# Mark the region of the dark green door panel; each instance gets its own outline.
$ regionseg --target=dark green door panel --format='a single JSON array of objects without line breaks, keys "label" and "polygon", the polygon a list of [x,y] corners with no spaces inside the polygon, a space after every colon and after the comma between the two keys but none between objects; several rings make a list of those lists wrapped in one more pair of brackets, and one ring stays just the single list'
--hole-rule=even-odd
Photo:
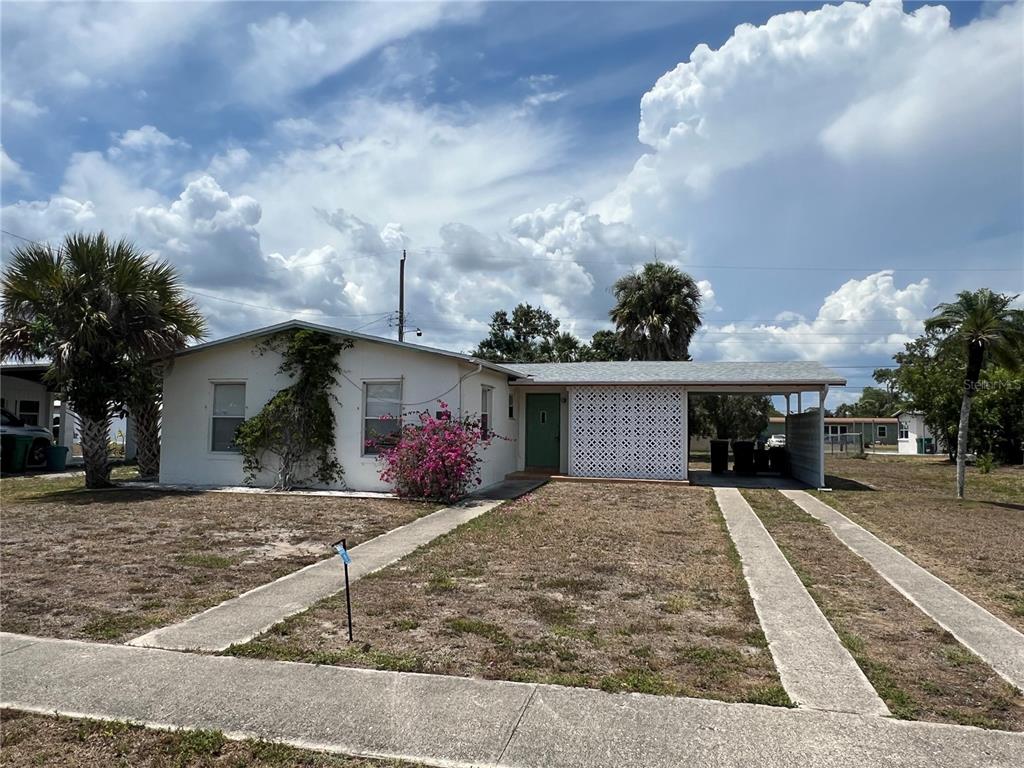
[{"label": "dark green door panel", "polygon": [[552,394],[532,394],[526,393],[526,447],[525,466],[532,467],[558,469],[560,464],[560,395],[556,393]]}]

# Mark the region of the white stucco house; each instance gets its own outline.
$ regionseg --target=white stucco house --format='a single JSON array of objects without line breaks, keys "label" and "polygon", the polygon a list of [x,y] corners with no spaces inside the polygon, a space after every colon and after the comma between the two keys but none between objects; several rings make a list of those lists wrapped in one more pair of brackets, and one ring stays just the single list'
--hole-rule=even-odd
[{"label": "white stucco house", "polygon": [[912,455],[938,451],[942,449],[935,436],[925,423],[924,412],[909,410],[901,410],[894,415],[898,421],[898,438],[897,442],[899,454]]},{"label": "white stucco house", "polygon": [[[346,487],[357,490],[388,490],[379,478],[380,462],[365,442],[369,431],[398,430],[398,421],[381,421],[381,415],[439,411],[443,400],[455,416],[484,415],[494,433],[508,439],[496,440],[484,450],[480,477],[485,488],[520,470],[585,477],[687,480],[687,405],[690,392],[756,393],[789,396],[813,391],[823,398],[830,386],[845,384],[845,380],[819,363],[639,362],[528,364],[487,362],[458,353],[295,320],[191,347],[176,355],[165,376],[160,480],[167,484],[242,485],[242,459],[232,445],[232,436],[240,421],[256,414],[289,380],[276,373],[281,359],[275,352],[257,353],[256,347],[272,334],[302,327],[351,339],[352,347],[341,352],[342,376],[336,392],[337,458],[344,467]],[[820,411],[801,413],[799,408],[785,418],[793,475],[812,486],[824,485],[824,433]],[[257,485],[270,485],[272,477],[257,478]]]}]

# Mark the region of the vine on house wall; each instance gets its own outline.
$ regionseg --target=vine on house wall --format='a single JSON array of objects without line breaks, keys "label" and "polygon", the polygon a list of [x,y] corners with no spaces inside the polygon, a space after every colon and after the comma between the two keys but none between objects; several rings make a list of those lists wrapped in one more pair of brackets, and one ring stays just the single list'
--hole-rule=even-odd
[{"label": "vine on house wall", "polygon": [[268,454],[278,458],[275,489],[288,490],[313,480],[324,484],[343,483],[344,471],[336,456],[335,417],[331,402],[339,402],[334,392],[340,368],[340,352],[353,346],[351,341],[320,332],[301,329],[276,334],[256,348],[262,356],[267,350],[279,352],[283,358],[277,372],[291,376],[293,383],[275,394],[257,415],[243,422],[236,433],[235,442],[241,452],[247,482],[253,482],[257,474],[267,468]]}]

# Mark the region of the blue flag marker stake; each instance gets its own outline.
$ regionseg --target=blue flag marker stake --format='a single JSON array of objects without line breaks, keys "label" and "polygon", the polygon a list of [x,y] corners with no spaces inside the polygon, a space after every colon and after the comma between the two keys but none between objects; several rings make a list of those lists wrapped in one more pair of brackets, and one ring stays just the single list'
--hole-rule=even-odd
[{"label": "blue flag marker stake", "polygon": [[349,566],[351,562],[351,557],[348,552],[346,544],[346,539],[344,537],[332,545],[335,550],[343,562],[345,583],[345,589],[348,625],[348,637],[349,643],[353,641],[352,617],[349,574]]}]

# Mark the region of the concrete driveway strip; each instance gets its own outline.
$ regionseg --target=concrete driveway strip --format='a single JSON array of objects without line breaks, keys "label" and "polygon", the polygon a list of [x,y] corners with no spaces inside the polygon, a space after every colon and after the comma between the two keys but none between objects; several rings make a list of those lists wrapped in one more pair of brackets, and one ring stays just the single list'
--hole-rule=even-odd
[{"label": "concrete driveway strip", "polygon": [[2,674],[0,706],[20,710],[134,722],[152,727],[218,729],[231,738],[263,738],[302,747],[361,756],[400,758],[437,766],[500,766],[510,768],[676,768],[683,766],[786,768],[877,768],[882,765],[909,768],[1019,768],[1024,750],[1024,735],[957,726],[916,723],[869,716],[657,696],[611,694],[584,689],[200,655],[152,649],[0,634]]},{"label": "concrete driveway strip", "polygon": [[789,499],[806,512],[827,525],[838,539],[875,569],[883,578],[960,642],[992,667],[999,675],[1019,689],[1024,689],[1024,635],[995,616],[830,506],[803,491],[780,491]]},{"label": "concrete driveway strip", "polygon": [[[334,556],[249,591],[176,624],[158,629],[128,641],[129,645],[179,650],[221,651],[234,644],[247,642],[279,622],[342,590],[344,586],[343,568],[339,558]],[[502,500],[472,499],[437,511],[352,548],[351,553],[350,580],[355,581],[364,576],[387,566],[440,536],[500,505]]]},{"label": "concrete driveway strip", "polygon": [[744,575],[783,685],[792,700],[800,706],[817,709],[875,715],[888,715],[888,709],[847,650],[749,504],[736,488],[715,488],[715,496],[742,562]]}]

